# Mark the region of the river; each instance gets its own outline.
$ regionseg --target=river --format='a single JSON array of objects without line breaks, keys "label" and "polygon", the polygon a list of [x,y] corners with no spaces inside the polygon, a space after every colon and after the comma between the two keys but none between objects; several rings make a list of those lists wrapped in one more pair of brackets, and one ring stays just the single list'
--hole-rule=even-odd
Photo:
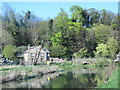
[{"label": "river", "polygon": [[9,82],[5,83],[2,84],[2,88],[92,88],[97,87],[97,86],[107,82],[107,81],[111,74],[114,68],[111,66],[107,66],[109,67],[96,67],[98,68],[94,67],[87,68],[81,67],[75,67],[69,70],[62,71],[49,74],[41,76],[37,76],[37,77],[26,80],[14,81]]}]

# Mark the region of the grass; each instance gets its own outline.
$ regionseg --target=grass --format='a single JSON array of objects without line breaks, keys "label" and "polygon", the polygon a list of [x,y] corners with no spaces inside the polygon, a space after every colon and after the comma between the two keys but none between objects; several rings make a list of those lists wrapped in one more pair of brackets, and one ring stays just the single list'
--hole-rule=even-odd
[{"label": "grass", "polygon": [[96,65],[81,65],[84,67],[96,67]]},{"label": "grass", "polygon": [[116,68],[115,72],[114,70],[113,72],[109,79],[107,83],[99,86],[96,88],[118,88],[118,74],[120,74],[120,68]]}]

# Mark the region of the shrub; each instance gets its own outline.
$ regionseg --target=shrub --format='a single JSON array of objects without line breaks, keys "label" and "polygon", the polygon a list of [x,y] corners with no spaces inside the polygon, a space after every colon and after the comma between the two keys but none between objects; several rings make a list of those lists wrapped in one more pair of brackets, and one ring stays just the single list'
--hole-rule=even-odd
[{"label": "shrub", "polygon": [[109,50],[110,56],[111,58],[115,58],[115,56],[118,51],[118,41],[112,37],[110,37],[107,42],[107,45]]},{"label": "shrub", "polygon": [[87,57],[88,56],[87,49],[83,48],[81,49],[77,52],[72,55],[76,58],[80,57],[81,58]]},{"label": "shrub", "polygon": [[10,44],[8,45],[6,45],[3,50],[3,54],[5,57],[6,58],[12,59],[15,58],[15,53],[16,47]]},{"label": "shrub", "polygon": [[107,46],[108,45],[101,43],[103,44],[98,44],[98,46],[96,48],[97,51],[94,51],[94,52],[97,58],[98,57],[108,57],[109,56],[109,52]]}]

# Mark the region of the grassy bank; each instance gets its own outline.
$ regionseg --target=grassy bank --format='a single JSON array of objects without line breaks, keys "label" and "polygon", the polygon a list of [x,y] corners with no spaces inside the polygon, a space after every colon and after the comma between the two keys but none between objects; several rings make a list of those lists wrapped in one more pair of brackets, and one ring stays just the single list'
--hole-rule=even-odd
[{"label": "grassy bank", "polygon": [[14,81],[18,80],[27,79],[32,77],[36,77],[38,75],[44,75],[54,72],[61,70],[60,69],[57,65],[51,66],[39,65],[37,66],[23,66],[25,67],[21,66],[13,67],[11,65],[11,69],[10,67],[8,68],[9,67],[5,68],[1,68],[0,71],[0,80],[3,82]]},{"label": "grassy bank", "polygon": [[115,71],[113,71],[112,75],[109,77],[111,78],[109,78],[107,83],[99,86],[96,88],[118,88],[118,82],[119,78],[118,80],[118,74],[120,74],[120,68],[117,67]]},{"label": "grassy bank", "polygon": [[54,72],[59,72],[70,69],[73,67],[72,62],[66,62],[64,63],[53,63],[49,65],[43,65],[29,66],[18,66],[20,65],[14,66],[6,66],[0,67],[0,78],[1,76],[0,80],[3,82],[13,81],[25,79],[28,79],[32,77],[36,77],[38,75],[43,75],[48,74]]}]

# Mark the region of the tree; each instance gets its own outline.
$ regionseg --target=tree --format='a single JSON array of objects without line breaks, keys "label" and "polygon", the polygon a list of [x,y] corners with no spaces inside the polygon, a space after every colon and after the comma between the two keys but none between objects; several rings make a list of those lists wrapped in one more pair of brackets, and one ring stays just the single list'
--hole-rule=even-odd
[{"label": "tree", "polygon": [[5,46],[3,50],[3,55],[5,55],[5,57],[13,60],[14,57],[15,59],[15,53],[16,47],[10,44],[9,44]]},{"label": "tree", "polygon": [[48,23],[48,26],[51,31],[53,28],[53,19],[50,19]]},{"label": "tree", "polygon": [[97,48],[96,46],[96,51],[94,52],[97,58],[98,57],[108,57],[109,55],[109,53],[108,48],[106,44],[100,43],[102,44],[98,44]]},{"label": "tree", "polygon": [[61,45],[53,45],[50,49],[51,53],[51,57],[53,57],[64,58],[66,50],[66,48]]},{"label": "tree", "polygon": [[110,37],[109,39],[108,37],[107,45],[110,55],[111,58],[115,58],[116,56],[115,55],[117,54],[118,50],[118,41],[112,37]]},{"label": "tree", "polygon": [[67,31],[67,37],[68,35],[66,42],[64,38],[63,40],[65,41],[63,41],[64,45],[65,46],[69,48],[69,52],[71,52],[71,54],[72,54],[77,51],[84,46],[85,34],[84,32],[85,30],[82,24],[83,23],[75,22],[70,22],[68,23],[69,27]]},{"label": "tree", "polygon": [[118,15],[114,15],[114,16],[111,22],[111,27],[115,30],[119,30],[119,24],[120,24],[119,20],[119,16]]},{"label": "tree", "polygon": [[75,58],[80,58],[78,57],[83,58],[88,56],[88,52],[87,49],[83,48],[82,48],[77,52],[76,52],[73,54]]},{"label": "tree", "polygon": [[53,23],[53,28],[55,33],[61,31],[63,32],[67,30],[68,28],[68,22],[69,20],[68,15],[61,7],[60,12],[60,14],[59,12]]},{"label": "tree", "polygon": [[70,9],[71,13],[72,11],[71,18],[73,22],[83,22],[84,20],[83,15],[83,11],[82,7],[80,7],[77,5],[73,5]]},{"label": "tree", "polygon": [[99,22],[100,15],[98,11],[93,8],[91,8],[87,10],[89,17],[89,26],[91,26],[95,23]]},{"label": "tree", "polygon": [[2,48],[5,48],[3,47],[9,44],[14,44],[14,38],[8,31],[4,30],[2,30],[2,39],[1,37],[2,41]]},{"label": "tree", "polygon": [[16,15],[15,11],[10,8],[11,9],[6,10],[9,12],[4,11],[6,12],[2,15],[6,15],[4,16],[3,17],[3,22],[2,20],[3,24],[3,29],[7,30],[9,34],[10,33],[13,37],[14,39],[14,43],[17,47],[18,46],[21,40],[20,39],[19,28],[19,24],[17,20],[16,19]]},{"label": "tree", "polygon": [[115,15],[111,12],[104,9],[103,8],[100,12],[101,16],[100,14],[101,18],[100,16],[100,23],[106,25],[111,25],[111,22],[114,16]]},{"label": "tree", "polygon": [[88,52],[90,57],[94,57],[94,53],[93,52],[95,49],[97,45],[95,37],[95,33],[93,29],[89,28],[88,27],[85,31],[85,43],[84,47],[87,51],[87,54]]},{"label": "tree", "polygon": [[36,34],[34,42],[36,43],[36,45],[42,44],[43,46],[46,45],[48,40],[50,39],[48,35],[48,20],[44,20],[39,22],[39,26],[36,28],[35,29]]},{"label": "tree", "polygon": [[[62,9],[60,9],[61,11],[55,19],[53,23],[53,33],[54,33],[51,39],[52,44],[51,48],[54,48],[56,44],[56,46],[59,46],[63,48],[66,48],[64,44],[62,43],[67,39],[65,39],[68,28],[68,20],[69,22],[68,14]],[[61,49],[60,48],[60,52],[62,52],[67,50]],[[63,57],[63,53],[62,56],[60,57]],[[67,52],[63,52],[65,53]]]},{"label": "tree", "polygon": [[28,25],[29,21],[29,20],[31,16],[31,12],[28,10],[25,15],[24,18],[24,24],[26,28],[31,26]]},{"label": "tree", "polygon": [[110,31],[111,33],[112,29],[110,26],[102,25],[103,24],[97,25],[96,24],[90,29],[94,31],[95,39],[97,44],[104,43],[104,45],[107,41],[109,35],[110,37]]}]

